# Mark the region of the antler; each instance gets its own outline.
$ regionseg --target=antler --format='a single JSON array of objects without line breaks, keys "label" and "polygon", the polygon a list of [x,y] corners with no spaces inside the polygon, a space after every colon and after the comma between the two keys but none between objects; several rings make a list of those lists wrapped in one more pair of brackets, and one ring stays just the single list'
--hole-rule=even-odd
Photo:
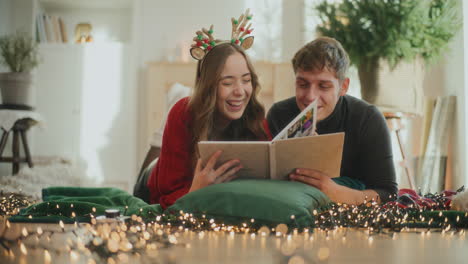
[{"label": "antler", "polygon": [[196,32],[197,36],[193,38],[193,41],[195,41],[195,44],[192,44],[191,54],[195,59],[200,60],[205,56],[206,52],[212,49],[219,41],[220,40],[215,40],[213,36],[213,25],[211,25],[209,29],[209,30],[202,28],[202,30]]},{"label": "antler", "polygon": [[214,38],[212,34],[213,34],[213,25],[211,25],[209,30],[202,28],[202,30],[196,32],[197,36],[192,39],[195,41],[195,44],[192,44],[192,47],[202,47],[209,50],[214,46],[215,46],[217,41]]},{"label": "antler", "polygon": [[[251,9],[247,9],[245,13],[240,16],[238,20],[234,18],[231,19],[232,25],[232,29],[231,42],[234,43],[239,44],[240,41],[242,45],[244,41],[244,36],[248,35],[249,34],[254,30],[250,28],[252,24],[250,22],[247,26],[247,28],[244,26],[252,19],[253,15],[249,13]],[[251,45],[251,43],[248,47],[244,47],[245,49],[249,48]]]},{"label": "antler", "polygon": [[[252,24],[250,23],[245,27],[248,22],[252,19],[252,15],[248,8],[245,13],[240,16],[238,20],[231,18],[232,28],[231,43],[240,44],[240,46],[246,50],[252,46],[254,39],[253,35],[245,38],[244,37],[252,32],[251,26]],[[214,39],[213,34],[213,26],[212,24],[208,30],[204,28],[196,32],[197,36],[193,38],[194,44],[191,45],[190,54],[191,52],[192,57],[198,60],[202,60],[208,51],[209,51],[216,45],[220,42],[228,42],[216,39]]]}]

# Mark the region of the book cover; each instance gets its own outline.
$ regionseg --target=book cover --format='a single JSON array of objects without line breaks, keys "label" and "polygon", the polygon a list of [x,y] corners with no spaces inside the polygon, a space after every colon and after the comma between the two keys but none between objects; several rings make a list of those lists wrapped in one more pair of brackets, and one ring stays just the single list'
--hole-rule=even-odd
[{"label": "book cover", "polygon": [[38,43],[41,42],[40,29],[39,15],[37,16],[36,17],[36,23],[35,21],[36,29],[35,27],[36,33],[36,40]]},{"label": "book cover", "polygon": [[62,41],[60,32],[60,28],[58,20],[59,19],[55,16],[51,16],[51,19],[53,28],[54,42],[61,43]]},{"label": "book cover", "polygon": [[44,14],[43,17],[43,23],[46,35],[46,41],[44,42],[51,42],[53,41],[52,34],[52,27],[51,23],[50,18],[48,15]]},{"label": "book cover", "polygon": [[59,23],[61,39],[63,43],[67,43],[68,42],[68,38],[66,29],[65,24],[62,18],[60,17],[58,17],[58,23]]}]

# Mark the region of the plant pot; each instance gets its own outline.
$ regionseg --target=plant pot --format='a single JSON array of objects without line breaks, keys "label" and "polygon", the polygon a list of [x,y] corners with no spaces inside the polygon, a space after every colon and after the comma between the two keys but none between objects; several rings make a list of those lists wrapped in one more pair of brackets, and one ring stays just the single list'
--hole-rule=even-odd
[{"label": "plant pot", "polygon": [[362,61],[362,62],[358,67],[358,73],[360,81],[361,87],[361,95],[362,99],[371,104],[375,104],[381,88],[378,81],[379,77],[379,62],[378,58],[371,58]]},{"label": "plant pot", "polygon": [[379,60],[371,59],[359,65],[358,70],[361,87],[361,93],[362,99],[372,104],[377,106],[384,111],[395,111],[418,114],[422,114],[423,110],[424,96],[423,86],[424,76],[424,65],[421,59],[417,59],[412,62],[400,62],[393,70],[385,61]]},{"label": "plant pot", "polygon": [[2,104],[4,105],[21,106],[32,107],[34,102],[33,93],[33,75],[29,72],[14,72],[10,73],[0,73],[0,89],[2,97]]}]

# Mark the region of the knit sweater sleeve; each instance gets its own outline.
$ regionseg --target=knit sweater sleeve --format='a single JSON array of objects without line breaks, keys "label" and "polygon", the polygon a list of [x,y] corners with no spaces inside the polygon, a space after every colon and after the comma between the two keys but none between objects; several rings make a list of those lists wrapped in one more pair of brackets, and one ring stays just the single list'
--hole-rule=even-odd
[{"label": "knit sweater sleeve", "polygon": [[174,203],[179,198],[186,194],[189,190],[192,182],[193,176],[192,165],[191,161],[190,140],[192,137],[190,133],[189,126],[191,119],[190,113],[188,111],[188,98],[184,98],[175,104],[169,113],[163,135],[161,153],[157,164],[151,174],[148,184],[151,195],[150,197],[151,203],[160,203],[163,208],[166,208]]},{"label": "knit sweater sleeve", "polygon": [[393,160],[391,141],[389,131],[385,119],[379,110],[374,106],[370,106],[367,110],[366,118],[361,130],[359,155],[362,178],[366,184],[366,188],[375,190],[379,195],[382,202],[384,203],[395,198],[398,190],[396,181],[395,170]]}]

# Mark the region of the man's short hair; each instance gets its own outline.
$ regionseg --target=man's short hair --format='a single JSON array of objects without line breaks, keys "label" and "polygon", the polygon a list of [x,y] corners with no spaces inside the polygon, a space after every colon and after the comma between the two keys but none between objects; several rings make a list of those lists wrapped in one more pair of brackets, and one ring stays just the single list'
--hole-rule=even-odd
[{"label": "man's short hair", "polygon": [[320,37],[305,45],[298,51],[296,53],[292,60],[293,69],[294,69],[295,74],[299,68],[304,71],[321,71],[325,68],[332,72],[334,72],[339,81],[343,81],[346,77],[350,62],[349,57],[347,53],[339,42],[333,38],[325,37]]}]

